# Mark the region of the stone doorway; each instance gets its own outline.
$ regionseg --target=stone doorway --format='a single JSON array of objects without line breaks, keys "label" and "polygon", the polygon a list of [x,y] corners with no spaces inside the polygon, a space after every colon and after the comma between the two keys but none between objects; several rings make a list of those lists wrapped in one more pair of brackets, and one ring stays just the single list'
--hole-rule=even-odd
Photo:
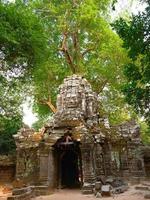
[{"label": "stone doorway", "polygon": [[144,156],[144,163],[146,176],[150,178],[150,155],[146,155],[148,156]]},{"label": "stone doorway", "polygon": [[65,188],[78,188],[81,186],[82,186],[83,179],[82,172],[82,162],[81,157],[80,142],[74,140],[71,134],[67,134],[58,139],[54,146],[55,152],[56,163],[57,169],[57,186],[62,189]]}]

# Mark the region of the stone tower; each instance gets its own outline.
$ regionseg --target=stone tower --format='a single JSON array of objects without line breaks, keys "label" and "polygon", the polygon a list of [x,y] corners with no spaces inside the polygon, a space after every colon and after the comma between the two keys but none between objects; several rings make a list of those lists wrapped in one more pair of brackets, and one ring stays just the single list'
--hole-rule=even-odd
[{"label": "stone tower", "polygon": [[[30,196],[34,195],[47,194],[50,188],[58,188],[74,186],[80,186],[83,193],[93,193],[93,189],[96,181],[102,181],[101,177],[116,176],[144,176],[144,169],[142,156],[139,149],[141,142],[139,139],[139,129],[136,123],[131,123],[123,124],[118,127],[110,127],[108,123],[101,123],[102,120],[99,119],[98,106],[98,98],[96,93],[92,91],[91,86],[83,76],[73,75],[64,79],[63,83],[59,88],[59,93],[57,97],[57,111],[45,126],[42,132],[37,133],[32,129],[25,127],[19,131],[17,135],[14,136],[16,142],[17,150],[16,177],[17,181],[21,181],[20,189],[14,188],[13,194],[19,199],[18,195],[22,195],[26,196],[25,192]],[[139,151],[137,156],[138,149]]]},{"label": "stone tower", "polygon": [[72,76],[64,79],[64,83],[60,86],[59,91],[59,93],[57,97],[57,112],[54,116],[54,123],[59,126],[73,126],[73,127],[81,125],[81,123],[86,124],[84,123],[89,123],[90,120],[93,123],[97,123],[98,103],[97,97],[96,93],[93,92],[91,86],[87,81],[86,79],[80,76],[74,75]]}]

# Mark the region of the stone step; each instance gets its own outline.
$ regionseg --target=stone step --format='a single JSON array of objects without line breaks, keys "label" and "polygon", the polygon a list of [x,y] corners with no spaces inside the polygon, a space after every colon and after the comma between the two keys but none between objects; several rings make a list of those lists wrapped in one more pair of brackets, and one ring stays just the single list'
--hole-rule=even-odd
[{"label": "stone step", "polygon": [[11,196],[6,199],[8,200],[27,200],[31,199],[32,195],[30,190],[29,192],[25,192],[24,194],[16,195]]},{"label": "stone step", "polygon": [[22,188],[17,188],[13,189],[12,194],[15,195],[19,195],[23,194],[27,192],[30,192],[31,191],[31,187],[24,187]]},{"label": "stone step", "polygon": [[82,190],[82,194],[86,195],[93,194],[93,191],[91,190],[89,190],[85,189],[87,190]]},{"label": "stone step", "polygon": [[47,185],[45,186],[30,186],[22,188],[19,188],[13,189],[12,196],[8,198],[10,199],[8,200],[18,199],[22,199],[20,200],[24,199],[24,196],[28,196],[29,193],[31,197],[32,196],[37,196],[44,195],[48,195],[52,193],[52,191],[50,191]]},{"label": "stone step", "polygon": [[147,186],[136,186],[135,189],[138,190],[143,190],[150,191],[150,188]]},{"label": "stone step", "polygon": [[143,182],[142,184],[143,186],[147,186],[150,187],[150,182]]},{"label": "stone step", "polygon": [[51,189],[50,191],[48,187],[49,186],[34,186],[34,188],[32,188],[33,191],[36,197],[37,196],[44,195],[48,195],[52,193]]}]

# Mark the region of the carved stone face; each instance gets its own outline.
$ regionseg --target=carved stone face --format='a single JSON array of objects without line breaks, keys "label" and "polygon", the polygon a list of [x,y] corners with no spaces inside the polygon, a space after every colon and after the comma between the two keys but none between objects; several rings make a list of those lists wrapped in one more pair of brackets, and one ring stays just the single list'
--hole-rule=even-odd
[{"label": "carved stone face", "polygon": [[80,86],[80,82],[76,80],[75,80],[71,82],[66,82],[61,89],[60,95],[59,99],[61,96],[61,103],[59,105],[61,104],[61,108],[59,107],[60,109],[73,108],[77,108],[81,107],[82,98],[81,97],[81,93],[79,91]]},{"label": "carved stone face", "polygon": [[57,112],[55,115],[56,120],[66,124],[71,121],[78,121],[78,125],[79,124],[81,124],[79,122],[83,122],[83,120],[86,120],[92,116],[95,116],[96,112],[94,108],[97,103],[97,97],[93,91],[92,90],[91,86],[83,77],[75,75],[68,77],[64,80],[64,82],[60,87],[60,92],[57,98]]},{"label": "carved stone face", "polygon": [[79,93],[75,90],[75,87],[72,91],[68,91],[66,94],[65,101],[66,101],[64,107],[67,108],[77,108],[78,107],[80,102],[80,98],[81,98]]},{"label": "carved stone face", "polygon": [[85,89],[81,84],[81,78],[78,78],[74,79],[67,79],[64,83],[60,88],[60,93],[57,99],[58,101],[57,103],[58,109],[62,110],[71,108],[81,108],[82,106],[82,99],[81,94],[84,93],[85,93]]}]

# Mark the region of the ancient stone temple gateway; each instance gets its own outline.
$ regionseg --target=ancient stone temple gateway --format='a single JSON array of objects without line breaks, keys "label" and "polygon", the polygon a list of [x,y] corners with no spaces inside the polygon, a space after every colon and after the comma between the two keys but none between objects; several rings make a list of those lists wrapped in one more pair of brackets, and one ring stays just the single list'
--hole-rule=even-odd
[{"label": "ancient stone temple gateway", "polygon": [[25,127],[21,129],[15,137],[17,149],[16,181],[21,182],[21,186],[16,186],[14,189],[12,198],[21,195],[44,194],[50,189],[48,188],[80,187],[83,193],[92,193],[95,182],[102,181],[102,177],[114,176],[131,177],[141,177],[145,176],[145,171],[142,152],[141,154],[140,147],[142,146],[139,131],[139,127],[134,120],[121,125],[118,127],[111,127],[101,119],[99,118],[98,107],[98,97],[92,90],[91,85],[82,76],[73,75],[65,79],[63,84],[60,87],[59,94],[57,98],[57,111],[50,122],[46,124],[43,133],[37,133],[33,130]]}]

